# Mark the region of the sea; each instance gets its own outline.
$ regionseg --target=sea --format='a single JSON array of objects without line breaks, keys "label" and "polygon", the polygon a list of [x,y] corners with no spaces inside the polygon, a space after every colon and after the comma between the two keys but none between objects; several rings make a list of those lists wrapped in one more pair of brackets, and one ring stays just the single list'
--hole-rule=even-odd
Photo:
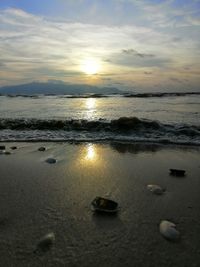
[{"label": "sea", "polygon": [[140,94],[108,95],[80,95],[76,96],[72,95],[12,95],[0,96],[0,141],[103,141],[142,142],[148,142],[168,144],[195,145],[200,145],[200,93],[159,93],[149,94],[142,93]]}]

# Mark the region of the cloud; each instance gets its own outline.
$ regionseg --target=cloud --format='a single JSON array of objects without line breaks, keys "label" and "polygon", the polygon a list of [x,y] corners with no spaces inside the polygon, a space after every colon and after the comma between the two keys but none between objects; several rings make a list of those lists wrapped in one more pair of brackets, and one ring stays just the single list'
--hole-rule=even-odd
[{"label": "cloud", "polygon": [[132,55],[137,56],[142,58],[147,57],[155,57],[153,56],[155,55],[151,54],[140,53],[133,49],[123,49],[122,52],[128,55]]},{"label": "cloud", "polygon": [[[143,77],[153,72],[154,79],[160,79],[163,75],[167,78],[178,75],[195,76],[195,84],[198,82],[197,73],[199,73],[199,38],[197,34],[196,26],[187,30],[183,28],[166,31],[155,28],[151,25],[145,26],[138,26],[137,24],[125,25],[98,25],[80,22],[70,21],[30,14],[19,9],[13,9],[0,10],[0,52],[1,56],[0,71],[1,85],[9,83],[19,83],[23,81],[57,79],[72,82],[93,82],[81,70],[80,66],[88,58],[95,58],[102,66],[102,70],[100,74],[96,76],[96,83],[101,82],[100,77],[107,77],[107,83],[111,77],[113,82],[120,82],[127,84],[137,82],[142,86],[143,82]],[[190,73],[177,74],[177,70],[186,66],[190,66]],[[191,83],[193,78],[188,78]]]},{"label": "cloud", "polygon": [[147,75],[151,75],[153,73],[151,72],[145,71],[144,74]]}]

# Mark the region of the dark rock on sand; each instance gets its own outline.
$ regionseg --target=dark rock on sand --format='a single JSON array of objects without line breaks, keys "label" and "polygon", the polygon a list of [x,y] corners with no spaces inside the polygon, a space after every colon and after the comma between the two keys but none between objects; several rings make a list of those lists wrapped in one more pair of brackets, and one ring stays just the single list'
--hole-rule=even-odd
[{"label": "dark rock on sand", "polygon": [[0,150],[5,150],[6,148],[6,146],[2,145],[0,145]]},{"label": "dark rock on sand", "polygon": [[45,151],[47,149],[45,147],[42,147],[38,148],[38,151]]},{"label": "dark rock on sand", "polygon": [[52,164],[56,163],[56,159],[52,158],[48,158],[47,160],[46,158],[46,162],[50,164]]},{"label": "dark rock on sand", "polygon": [[185,170],[177,169],[170,169],[170,175],[177,176],[184,176],[185,174]]}]

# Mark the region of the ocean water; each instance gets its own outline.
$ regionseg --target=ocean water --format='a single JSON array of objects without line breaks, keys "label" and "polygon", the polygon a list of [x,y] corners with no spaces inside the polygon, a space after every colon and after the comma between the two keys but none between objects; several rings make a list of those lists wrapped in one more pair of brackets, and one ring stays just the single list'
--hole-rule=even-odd
[{"label": "ocean water", "polygon": [[127,97],[122,95],[104,96],[105,97],[93,96],[84,96],[75,98],[71,96],[13,96],[0,96],[0,141],[13,140],[66,140],[71,141],[75,140],[79,141],[112,140],[146,142],[171,143],[200,145],[200,94],[184,95],[169,94],[159,95],[144,95]]}]

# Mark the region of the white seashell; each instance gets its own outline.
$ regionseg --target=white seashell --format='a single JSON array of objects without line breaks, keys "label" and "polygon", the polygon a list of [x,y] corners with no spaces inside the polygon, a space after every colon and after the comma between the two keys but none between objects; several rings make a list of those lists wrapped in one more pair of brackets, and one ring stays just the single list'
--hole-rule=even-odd
[{"label": "white seashell", "polygon": [[149,184],[151,185],[147,185],[147,189],[153,193],[153,194],[160,195],[164,193],[164,189],[157,185],[155,185]]},{"label": "white seashell", "polygon": [[51,233],[49,233],[40,239],[40,240],[37,245],[37,249],[40,250],[45,251],[49,249],[53,244],[55,241],[55,235],[52,231]]},{"label": "white seashell", "polygon": [[162,221],[161,222],[159,228],[160,232],[166,239],[171,240],[175,240],[179,239],[180,235],[179,231],[176,230],[176,225],[173,223],[169,221],[165,220],[164,220]]},{"label": "white seashell", "polygon": [[46,162],[50,164],[52,164],[56,163],[56,159],[52,158],[48,158],[47,160],[46,158]]}]

